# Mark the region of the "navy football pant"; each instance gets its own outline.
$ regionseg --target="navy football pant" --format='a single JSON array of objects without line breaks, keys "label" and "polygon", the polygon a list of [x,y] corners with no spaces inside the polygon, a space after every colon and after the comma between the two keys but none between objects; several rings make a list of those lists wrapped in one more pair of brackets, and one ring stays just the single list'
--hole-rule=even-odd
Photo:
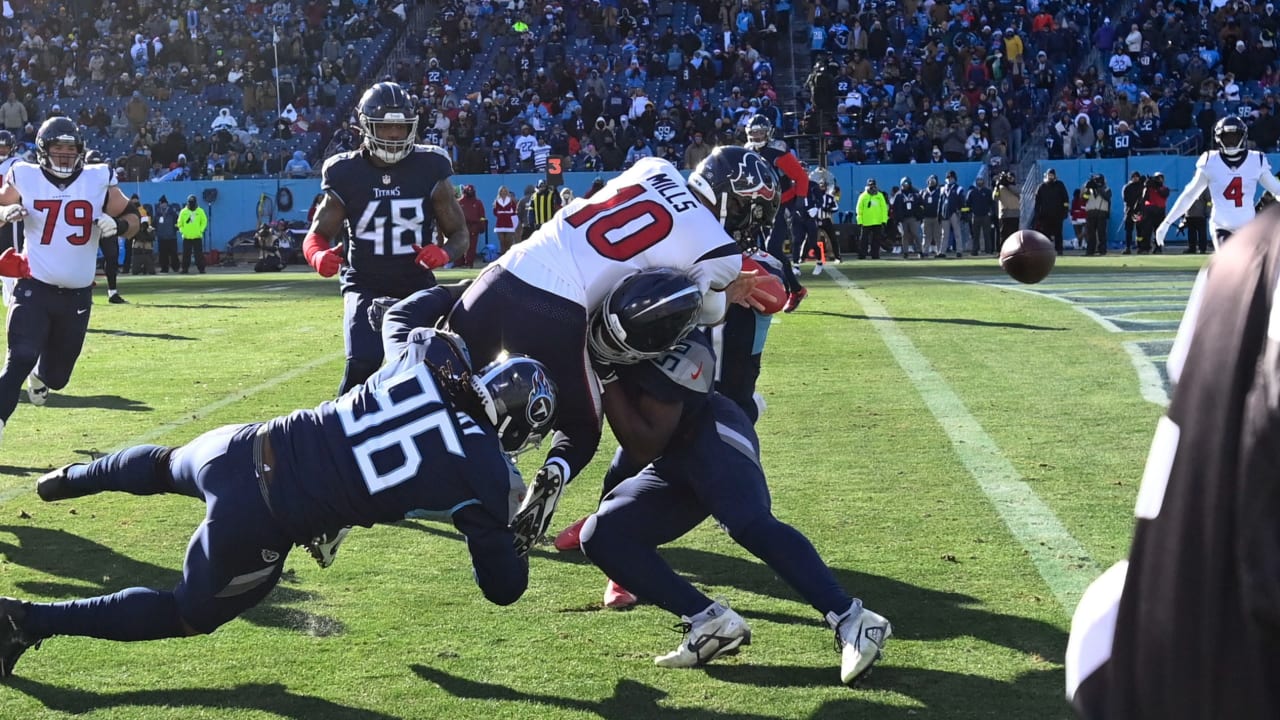
[{"label": "navy football pant", "polygon": [[602,420],[598,382],[587,358],[587,311],[582,305],[527,283],[496,264],[482,273],[454,306],[448,320],[448,328],[465,339],[477,370],[484,366],[504,350],[529,356],[543,363],[557,388],[556,436],[553,450],[563,456],[575,475],[594,455],[599,442]]},{"label": "navy football pant", "polygon": [[92,307],[91,288],[66,289],[46,284],[31,277],[17,280],[7,322],[7,350],[4,368],[0,370],[0,420],[7,421],[16,408],[22,384],[32,371],[53,390],[60,390],[66,386],[83,347]]},{"label": "navy football pant", "polygon": [[346,364],[338,395],[344,394],[349,390],[362,384],[377,371],[383,361],[383,346],[380,325],[375,327],[372,312],[375,299],[385,295],[352,286],[342,292],[344,311],[343,323]]},{"label": "navy football pant", "polygon": [[[783,278],[785,289],[790,293],[798,292],[802,287],[797,279],[788,257],[783,251],[783,246],[790,235],[789,218],[791,203],[781,205],[775,217],[774,223],[767,239],[765,251],[779,260],[783,269]],[[793,247],[796,241],[792,239]]]},{"label": "navy football pant", "polygon": [[[710,515],[726,528],[733,540],[763,561],[820,613],[843,613],[853,602],[805,536],[773,516],[767,484],[758,460],[759,441],[746,415],[729,399],[716,394],[689,443],[655,461],[609,490],[596,512],[587,519],[581,534],[583,552],[610,578],[634,594],[680,616],[693,617],[713,601],[678,574],[660,556],[656,548],[688,533]],[[606,487],[628,472],[626,454],[619,451],[606,479]]]},{"label": "navy football pant", "polygon": [[145,445],[114,453],[68,471],[68,485],[84,491],[119,491],[140,495],[176,493],[204,500],[207,515],[190,540],[181,582],[170,591],[134,587],[111,595],[59,603],[35,603],[27,605],[27,629],[38,636],[77,635],[128,641],[180,636],[195,632],[208,633],[261,602],[277,583],[292,543],[275,521],[262,496],[252,456],[253,439],[258,424],[226,426],[206,433],[180,448]]}]

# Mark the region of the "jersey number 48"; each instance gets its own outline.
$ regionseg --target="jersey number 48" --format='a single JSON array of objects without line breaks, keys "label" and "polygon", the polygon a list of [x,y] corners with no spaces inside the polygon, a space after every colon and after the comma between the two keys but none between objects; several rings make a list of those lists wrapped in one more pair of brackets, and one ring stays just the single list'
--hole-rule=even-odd
[{"label": "jersey number 48", "polygon": [[367,204],[365,209],[355,226],[354,235],[357,239],[371,241],[374,255],[401,255],[416,253],[414,246],[423,244],[423,228],[426,219],[422,198],[383,198]]}]

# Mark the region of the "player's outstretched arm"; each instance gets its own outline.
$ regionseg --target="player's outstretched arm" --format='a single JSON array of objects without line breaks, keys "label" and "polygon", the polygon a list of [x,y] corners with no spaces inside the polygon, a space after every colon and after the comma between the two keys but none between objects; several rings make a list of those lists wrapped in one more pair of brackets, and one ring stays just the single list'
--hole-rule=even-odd
[{"label": "player's outstretched arm", "polygon": [[1175,202],[1168,210],[1165,217],[1156,230],[1156,244],[1163,247],[1166,235],[1176,222],[1182,218],[1193,203],[1208,186],[1208,179],[1202,169],[1197,169],[1192,181],[1184,188]]},{"label": "player's outstretched arm", "polygon": [[457,198],[453,184],[447,178],[437,182],[432,192],[432,209],[440,231],[445,240],[443,248],[448,256],[447,262],[458,262],[465,254],[469,245],[469,233],[464,215]]},{"label": "player's outstretched arm", "polygon": [[1274,197],[1280,200],[1280,180],[1270,170],[1269,165],[1266,170],[1259,177],[1259,184]]}]

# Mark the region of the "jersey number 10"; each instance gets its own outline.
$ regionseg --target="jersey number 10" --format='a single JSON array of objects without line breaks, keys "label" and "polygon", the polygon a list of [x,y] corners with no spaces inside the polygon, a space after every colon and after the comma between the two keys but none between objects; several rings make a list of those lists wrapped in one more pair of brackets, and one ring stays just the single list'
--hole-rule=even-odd
[{"label": "jersey number 10", "polygon": [[[639,185],[632,185],[620,189],[617,193],[603,200],[588,203],[565,218],[566,222],[575,229],[585,227],[585,235],[590,246],[603,257],[617,261],[627,261],[648,249],[666,237],[673,228],[673,217],[669,210],[661,204],[649,198],[632,204],[626,204],[645,192],[645,188]],[[644,224],[633,228],[615,242],[608,239],[607,234],[627,227],[642,219],[648,219]]]}]

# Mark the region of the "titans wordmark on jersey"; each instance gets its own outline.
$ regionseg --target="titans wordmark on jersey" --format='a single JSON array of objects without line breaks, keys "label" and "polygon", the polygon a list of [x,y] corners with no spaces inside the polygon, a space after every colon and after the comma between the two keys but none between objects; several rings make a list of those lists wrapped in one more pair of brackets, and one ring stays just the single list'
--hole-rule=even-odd
[{"label": "titans wordmark on jersey", "polygon": [[84,288],[92,284],[95,275],[98,244],[94,240],[95,220],[103,215],[108,193],[117,183],[114,171],[105,164],[87,165],[69,179],[56,183],[47,176],[39,165],[20,160],[12,165],[5,177],[5,185],[14,184],[22,197],[22,204],[27,213],[24,230],[25,248],[33,277],[41,282],[65,288]]},{"label": "titans wordmark on jersey", "polygon": [[336,196],[344,205],[349,242],[346,250],[347,264],[342,273],[343,288],[352,284],[371,288],[392,296],[402,297],[434,284],[434,277],[415,263],[416,247],[430,242],[434,218],[431,208],[431,194],[437,183],[453,175],[452,163],[440,147],[417,144],[407,157],[390,167],[376,167],[361,150],[342,153],[327,160],[322,168],[322,190]]}]

